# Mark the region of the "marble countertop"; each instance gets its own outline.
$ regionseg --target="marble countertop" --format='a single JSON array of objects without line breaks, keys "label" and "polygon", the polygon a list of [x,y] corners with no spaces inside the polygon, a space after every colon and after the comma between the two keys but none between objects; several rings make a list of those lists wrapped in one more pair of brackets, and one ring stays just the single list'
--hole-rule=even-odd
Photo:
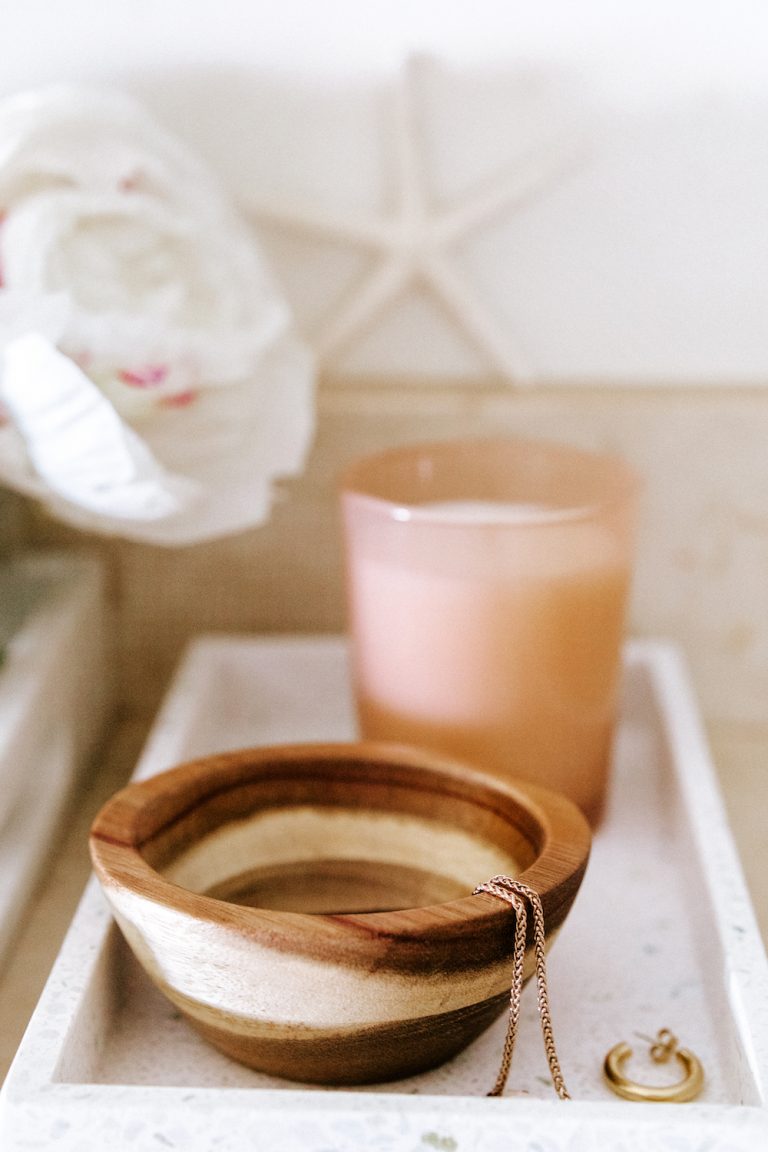
[{"label": "marble countertop", "polygon": [[[104,800],[130,777],[147,734],[149,724],[130,720],[120,725],[107,746],[97,757],[89,781],[73,799],[69,818],[59,843],[54,846],[49,865],[25,919],[24,926],[0,976],[0,1079],[4,1078],[68,926],[90,871],[87,849],[87,832],[92,818]],[[768,751],[768,730],[715,724],[707,730],[724,797],[764,941],[768,942],[768,837],[765,830],[765,813],[768,808],[768,772],[764,769]]]}]

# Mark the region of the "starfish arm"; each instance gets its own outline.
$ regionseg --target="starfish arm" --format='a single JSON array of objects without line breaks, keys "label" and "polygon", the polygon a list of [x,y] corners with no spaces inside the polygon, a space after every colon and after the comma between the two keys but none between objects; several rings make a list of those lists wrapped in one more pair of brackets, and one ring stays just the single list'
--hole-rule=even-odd
[{"label": "starfish arm", "polygon": [[360,289],[351,293],[346,304],[322,327],[316,332],[313,344],[321,362],[327,365],[362,332],[389,302],[394,299],[409,278],[408,266],[400,257],[386,260],[375,269]]},{"label": "starfish arm", "polygon": [[432,237],[435,244],[449,244],[505,210],[516,208],[551,188],[574,170],[584,153],[563,140],[558,139],[530,152],[473,195],[469,195],[457,205],[443,213],[433,226]]},{"label": "starfish arm", "polygon": [[423,220],[425,213],[425,198],[419,135],[415,107],[415,97],[419,87],[424,65],[422,57],[414,56],[407,60],[403,74],[396,86],[393,95],[393,104],[395,139],[395,168],[398,180],[398,211],[403,221],[414,223]]},{"label": "starfish arm", "polygon": [[391,245],[392,228],[389,222],[339,215],[305,206],[298,207],[292,206],[254,205],[249,212],[259,224],[265,223],[286,226],[301,232],[352,245],[358,243],[374,249],[388,249]]},{"label": "starfish arm", "polygon": [[521,383],[530,381],[530,374],[525,368],[520,350],[508,332],[493,321],[447,262],[437,255],[433,254],[421,264],[421,273],[439,296],[474,345],[503,378]]}]

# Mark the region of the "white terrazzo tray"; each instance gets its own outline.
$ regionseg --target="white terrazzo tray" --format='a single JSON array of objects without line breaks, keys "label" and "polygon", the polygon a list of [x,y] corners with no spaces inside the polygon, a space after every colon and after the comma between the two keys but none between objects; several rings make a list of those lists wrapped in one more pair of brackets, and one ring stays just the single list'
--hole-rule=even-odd
[{"label": "white terrazzo tray", "polygon": [[76,778],[105,729],[111,696],[106,647],[104,576],[100,563],[93,557],[34,552],[15,559],[3,573],[1,588],[3,618],[9,623],[0,675],[0,963],[7,952],[27,901],[50,850]]},{"label": "white terrazzo tray", "polygon": [[[0,1097],[0,1134],[3,1150],[176,1149],[192,1152],[252,1149],[285,1152],[527,1152],[656,1150],[734,1152],[768,1147],[768,968],[686,677],[675,650],[662,643],[637,641],[628,647],[612,795],[582,890],[549,958],[549,974],[555,1037],[572,1102],[558,1102],[549,1083],[531,986],[524,993],[523,1019],[508,1089],[503,1099],[488,1099],[502,1049],[503,1019],[449,1065],[402,1082],[351,1091],[304,1088],[242,1068],[205,1044],[147,982],[112,924],[100,893],[91,881]],[[185,758],[251,743],[347,738],[354,734],[343,642],[335,638],[207,638],[191,646],[136,772],[147,777]],[[627,1103],[614,1097],[602,1081],[602,1061],[609,1047],[625,1038],[637,1051],[636,1076],[659,1082],[664,1074],[642,1062],[638,1032],[653,1033],[669,1027],[702,1059],[708,1081],[699,1101],[681,1105]]]}]

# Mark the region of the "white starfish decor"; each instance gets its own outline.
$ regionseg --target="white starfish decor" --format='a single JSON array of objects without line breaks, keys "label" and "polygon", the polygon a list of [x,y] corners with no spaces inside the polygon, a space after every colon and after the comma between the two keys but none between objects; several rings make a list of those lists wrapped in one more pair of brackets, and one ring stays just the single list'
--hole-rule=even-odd
[{"label": "white starfish decor", "polygon": [[392,216],[379,218],[340,216],[308,206],[300,210],[258,205],[255,210],[257,218],[345,244],[365,247],[377,257],[372,268],[342,299],[334,313],[327,317],[310,338],[321,366],[331,368],[404,292],[416,283],[427,287],[438,299],[493,373],[518,383],[530,376],[515,336],[474,291],[454,265],[449,252],[457,243],[499,215],[521,209],[571,167],[576,153],[563,135],[549,138],[502,170],[493,180],[467,194],[446,209],[431,204],[422,167],[422,145],[415,114],[425,67],[430,63],[419,57],[406,62],[403,76],[394,89],[393,110],[396,146],[394,177],[396,206]]}]

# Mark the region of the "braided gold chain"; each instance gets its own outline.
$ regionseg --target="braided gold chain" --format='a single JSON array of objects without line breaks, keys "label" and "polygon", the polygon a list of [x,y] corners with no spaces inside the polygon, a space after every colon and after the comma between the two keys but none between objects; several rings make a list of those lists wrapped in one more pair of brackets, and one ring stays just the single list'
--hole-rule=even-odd
[{"label": "braided gold chain", "polygon": [[565,1100],[571,1098],[566,1088],[555,1046],[548,994],[545,949],[545,926],[543,908],[539,894],[527,884],[505,875],[498,875],[474,889],[475,894],[485,892],[511,905],[515,913],[515,925],[513,945],[513,968],[507,1026],[499,1073],[489,1096],[501,1095],[506,1085],[510,1071],[519,1022],[527,923],[526,901],[530,904],[533,914],[533,933],[537,990],[537,1003],[543,1039],[553,1085],[559,1098]]}]

